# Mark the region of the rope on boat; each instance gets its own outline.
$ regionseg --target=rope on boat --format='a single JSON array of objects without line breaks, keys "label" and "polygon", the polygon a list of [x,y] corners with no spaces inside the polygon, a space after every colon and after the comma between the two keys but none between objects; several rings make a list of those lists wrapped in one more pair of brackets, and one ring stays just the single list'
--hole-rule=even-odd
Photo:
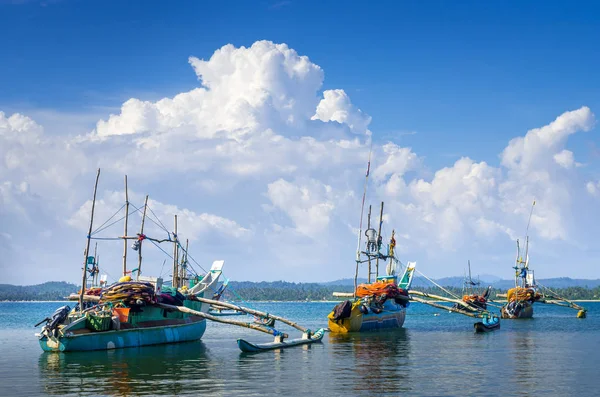
[{"label": "rope on boat", "polygon": [[456,299],[460,300],[461,298],[455,295],[449,291],[445,289],[445,288],[438,284],[434,281],[429,278],[417,269],[415,269],[415,271],[442,290],[450,295]]}]

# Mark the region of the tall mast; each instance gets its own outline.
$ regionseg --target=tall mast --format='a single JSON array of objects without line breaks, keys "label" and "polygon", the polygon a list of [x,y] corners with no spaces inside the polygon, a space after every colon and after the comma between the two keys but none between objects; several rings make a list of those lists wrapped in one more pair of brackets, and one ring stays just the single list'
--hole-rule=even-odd
[{"label": "tall mast", "polygon": [[87,242],[85,252],[84,263],[82,275],[82,285],[79,298],[79,306],[80,314],[83,310],[83,298],[86,286],[87,266],[87,261],[88,259],[90,246],[92,229],[93,225],[93,220],[95,205],[97,189],[100,173],[100,169],[98,169],[94,189],[93,199],[92,203],[91,216],[88,234],[87,235]]},{"label": "tall mast", "polygon": [[141,225],[140,234],[138,241],[139,241],[138,254],[138,269],[137,278],[139,281],[140,272],[141,274],[142,260],[142,252],[143,238],[144,226],[146,214],[148,198],[147,194],[145,198],[144,208]]},{"label": "tall mast", "polygon": [[[368,283],[372,282],[371,281],[371,258],[370,254],[367,255],[368,259]],[[372,208],[370,204],[369,206],[368,219],[368,224],[367,229],[368,231],[371,227],[371,210]]]},{"label": "tall mast", "polygon": [[372,140],[371,142],[371,148],[370,148],[368,164],[366,173],[365,178],[362,201],[361,207],[360,220],[359,228],[358,233],[356,257],[356,264],[354,282],[354,297],[356,297],[356,293],[358,273],[360,261],[360,249],[362,233],[362,225],[364,209],[365,199],[367,190],[367,186],[370,169],[370,164],[372,149]]},{"label": "tall mast", "polygon": [[383,214],[384,202],[382,200],[381,205],[379,223],[378,236],[377,240],[378,254],[376,260],[376,277],[378,277],[379,261],[379,242],[381,239],[382,218]]},{"label": "tall mast", "polygon": [[172,285],[174,288],[178,288],[178,247],[177,224],[177,215],[175,215],[174,218],[174,245],[173,262],[173,266]]},{"label": "tall mast", "polygon": [[[128,228],[128,221],[129,205],[128,194],[127,175],[125,175],[125,196],[126,200],[125,205],[125,213],[124,232],[124,236],[127,236]],[[123,276],[125,276],[127,271],[127,246],[128,244],[127,239],[124,239],[123,264],[122,262],[123,268]]]}]

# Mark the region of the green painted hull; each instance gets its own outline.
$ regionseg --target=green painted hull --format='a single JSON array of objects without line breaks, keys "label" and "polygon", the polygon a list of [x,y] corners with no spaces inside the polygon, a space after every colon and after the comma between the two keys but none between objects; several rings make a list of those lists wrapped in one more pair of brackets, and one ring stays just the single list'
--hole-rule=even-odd
[{"label": "green painted hull", "polygon": [[127,329],[99,332],[95,332],[76,335],[65,336],[52,340],[43,335],[39,340],[41,348],[45,351],[58,351],[62,352],[75,351],[105,350],[161,344],[174,343],[198,340],[202,337],[206,329],[206,320],[202,319],[189,320],[191,321],[181,324]]}]

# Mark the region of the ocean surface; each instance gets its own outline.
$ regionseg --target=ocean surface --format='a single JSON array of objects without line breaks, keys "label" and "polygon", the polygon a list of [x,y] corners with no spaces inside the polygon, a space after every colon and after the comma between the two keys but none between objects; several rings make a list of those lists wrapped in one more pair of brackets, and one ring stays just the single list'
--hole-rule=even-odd
[{"label": "ocean surface", "polygon": [[[474,319],[441,311],[416,303],[411,304],[403,329],[348,336],[327,333],[321,343],[253,354],[241,353],[235,339],[242,338],[255,342],[272,341],[271,336],[251,330],[210,322],[202,341],[178,344],[82,353],[46,353],[39,346],[33,325],[64,304],[60,302],[0,302],[0,396],[58,395],[63,396],[193,395],[212,396],[365,396],[396,395],[425,396],[527,396],[600,396],[600,303],[582,303],[588,310],[588,319],[577,319],[575,310],[540,304],[535,305],[535,318],[528,320],[502,320],[500,330],[485,334],[473,334]],[[335,304],[325,302],[253,303],[247,306],[289,318],[312,329],[327,328],[326,316]],[[277,328],[297,337],[300,332],[282,326]],[[245,316],[227,317],[238,320]]]}]

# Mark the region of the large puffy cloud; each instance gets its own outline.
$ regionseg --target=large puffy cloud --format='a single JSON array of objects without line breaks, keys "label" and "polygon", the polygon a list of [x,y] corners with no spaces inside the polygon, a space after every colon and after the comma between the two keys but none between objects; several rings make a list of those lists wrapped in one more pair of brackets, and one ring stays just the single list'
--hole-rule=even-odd
[{"label": "large puffy cloud", "polygon": [[[99,165],[107,182],[99,194],[98,220],[110,217],[123,203],[119,176],[126,172],[135,182],[135,190],[151,193],[151,207],[166,224],[177,212],[181,235],[187,235],[201,250],[204,263],[224,256],[230,276],[237,279],[329,279],[351,276],[360,206],[364,171],[371,152],[371,177],[366,202],[385,201],[384,231],[395,229],[403,259],[419,259],[423,270],[434,275],[460,275],[466,250],[487,261],[481,270],[498,274],[497,265],[508,266],[515,253],[511,246],[525,227],[533,198],[538,200],[531,222],[536,248],[549,252],[555,244],[571,244],[576,237],[574,222],[585,209],[574,208],[573,199],[581,192],[597,193],[598,185],[579,182],[576,153],[566,145],[569,135],[594,128],[594,114],[586,107],[564,113],[548,125],[516,135],[500,153],[500,166],[493,166],[494,160],[463,158],[433,173],[413,149],[374,139],[369,128],[371,117],[354,105],[343,89],[320,91],[324,76],[321,68],[285,45],[262,41],[247,47],[223,46],[206,61],[191,57],[189,61],[200,82],[199,88],[154,102],[132,98],[121,105],[120,112],[98,122],[92,132],[83,131],[77,136],[45,137],[43,128],[25,116],[0,114],[0,152],[3,156],[0,216],[15,221],[17,214],[34,214],[33,207],[52,215],[55,235],[70,229],[72,235],[87,232],[92,169]],[[0,229],[4,246],[23,244],[24,235]],[[150,269],[160,272],[159,260]],[[22,205],[21,194],[29,198]]]}]

